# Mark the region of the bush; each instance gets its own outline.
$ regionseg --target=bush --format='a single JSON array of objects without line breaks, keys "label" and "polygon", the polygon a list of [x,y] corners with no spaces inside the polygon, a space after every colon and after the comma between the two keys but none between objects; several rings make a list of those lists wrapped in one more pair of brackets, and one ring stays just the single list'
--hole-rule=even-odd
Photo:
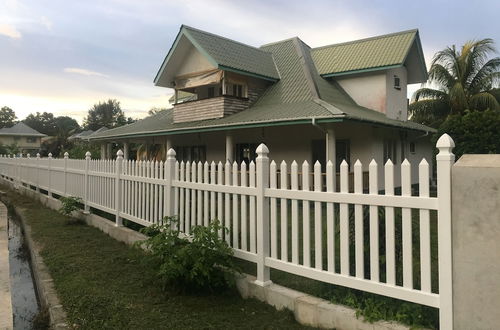
[{"label": "bush", "polygon": [[468,111],[463,115],[457,115],[449,116],[445,122],[439,127],[438,134],[436,134],[436,139],[445,133],[449,134],[455,142],[456,146],[454,150],[457,159],[464,154],[479,154],[500,153],[500,112],[493,110],[486,110],[484,111]]},{"label": "bush", "polygon": [[60,200],[62,204],[62,206],[59,210],[60,213],[66,216],[71,216],[73,212],[80,209],[80,205],[83,203],[82,199],[77,197],[70,196],[68,197],[62,197],[58,200]]},{"label": "bush", "polygon": [[163,225],[154,225],[142,229],[141,232],[151,237],[140,244],[145,246],[159,262],[158,276],[163,285],[163,289],[172,288],[187,292],[214,292],[227,289],[235,285],[235,275],[239,272],[232,259],[233,252],[228,243],[219,237],[219,232],[228,230],[220,225],[219,220],[212,221],[207,227],[201,226],[195,226],[191,228],[192,234],[188,236],[180,235],[176,219],[172,217],[165,217]]}]

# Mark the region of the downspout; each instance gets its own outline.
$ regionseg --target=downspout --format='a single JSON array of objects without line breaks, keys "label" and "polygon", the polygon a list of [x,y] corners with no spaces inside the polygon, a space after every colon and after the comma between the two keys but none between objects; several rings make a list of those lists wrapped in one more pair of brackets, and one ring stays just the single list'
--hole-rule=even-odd
[{"label": "downspout", "polygon": [[312,126],[313,126],[317,128],[325,134],[327,134],[327,131],[322,127],[316,123],[316,118],[314,117],[313,116],[311,122]]}]

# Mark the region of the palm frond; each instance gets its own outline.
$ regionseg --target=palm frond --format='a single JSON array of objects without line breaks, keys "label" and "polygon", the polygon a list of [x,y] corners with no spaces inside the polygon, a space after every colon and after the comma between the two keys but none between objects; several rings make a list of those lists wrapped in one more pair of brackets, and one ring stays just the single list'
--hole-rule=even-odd
[{"label": "palm frond", "polygon": [[500,71],[500,57],[496,57],[486,62],[476,73],[470,83],[469,88],[473,94],[485,91],[491,89],[492,84],[496,83],[498,79],[498,74]]},{"label": "palm frond", "polygon": [[434,63],[431,67],[429,71],[429,81],[435,83],[443,89],[448,91],[452,87],[456,80],[452,73],[445,67],[438,63]]},{"label": "palm frond", "polygon": [[450,108],[447,102],[439,99],[427,99],[411,103],[409,107],[410,120],[426,125],[436,127],[436,123],[443,122],[450,113]]},{"label": "palm frond", "polygon": [[461,54],[464,59],[466,67],[465,66],[464,79],[465,77],[464,83],[468,85],[472,82],[474,78],[477,73],[484,65],[487,60],[489,55],[496,52],[494,45],[493,39],[486,38],[481,40],[475,41],[469,41],[464,45],[464,49]]},{"label": "palm frond", "polygon": [[446,101],[448,100],[448,95],[447,93],[443,91],[430,88],[420,88],[414,93],[412,98],[414,101],[418,101],[424,99],[438,99]]},{"label": "palm frond", "polygon": [[450,104],[452,113],[460,113],[464,111],[466,109],[468,109],[468,104],[467,95],[464,89],[464,87],[461,83],[457,81],[454,86],[450,89],[449,94]]},{"label": "palm frond", "polygon": [[488,109],[495,110],[500,109],[500,106],[497,100],[493,95],[488,92],[484,92],[476,94],[470,98],[470,110],[484,110]]}]

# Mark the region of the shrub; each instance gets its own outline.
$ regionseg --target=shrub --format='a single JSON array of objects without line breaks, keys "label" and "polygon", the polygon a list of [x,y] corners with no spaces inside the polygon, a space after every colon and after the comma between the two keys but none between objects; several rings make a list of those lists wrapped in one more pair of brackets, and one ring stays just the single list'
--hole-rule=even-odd
[{"label": "shrub", "polygon": [[165,290],[168,287],[183,291],[196,292],[212,292],[221,291],[233,286],[235,282],[235,275],[239,271],[235,265],[232,257],[233,253],[231,247],[224,240],[219,237],[219,232],[228,230],[220,225],[219,220],[212,221],[207,227],[201,226],[192,226],[190,237],[179,233],[176,219],[172,217],[165,217],[163,225],[153,225],[140,230],[149,237],[145,242],[141,242],[159,262],[158,276]]},{"label": "shrub", "polygon": [[83,202],[82,199],[77,197],[70,196],[68,197],[62,197],[58,200],[60,200],[62,204],[62,206],[59,210],[60,213],[66,216],[71,216],[73,212],[79,209],[80,209],[80,204],[84,203]]},{"label": "shrub", "polygon": [[456,145],[454,152],[457,157],[457,159],[464,154],[477,154],[500,153],[500,111],[489,110],[483,111],[468,111],[463,115],[457,115],[449,116],[445,122],[440,126],[435,139],[439,137],[444,133],[448,134],[453,138]]}]

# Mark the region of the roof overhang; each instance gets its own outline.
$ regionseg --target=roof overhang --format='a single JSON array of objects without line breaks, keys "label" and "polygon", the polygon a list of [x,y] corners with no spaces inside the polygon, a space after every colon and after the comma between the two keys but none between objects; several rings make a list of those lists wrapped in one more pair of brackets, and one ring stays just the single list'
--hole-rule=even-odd
[{"label": "roof overhang", "polygon": [[217,62],[197,41],[183,25],[180,29],[173,44],[169,50],[158,71],[154,79],[155,86],[171,88],[175,87],[174,81],[176,68],[176,64],[180,62],[185,56],[186,48],[191,44],[203,57],[210,64],[213,69],[217,69],[234,72],[240,74],[273,82],[280,80],[260,74],[246,71],[230,67]]},{"label": "roof overhang", "polygon": [[422,47],[418,31],[417,31],[406,54],[402,63],[398,63],[375,67],[371,67],[347,71],[326,73],[320,75],[324,78],[329,78],[360,74],[381,71],[404,66],[407,70],[407,84],[422,83],[427,81],[428,75],[425,62],[425,58],[422,49]]}]

